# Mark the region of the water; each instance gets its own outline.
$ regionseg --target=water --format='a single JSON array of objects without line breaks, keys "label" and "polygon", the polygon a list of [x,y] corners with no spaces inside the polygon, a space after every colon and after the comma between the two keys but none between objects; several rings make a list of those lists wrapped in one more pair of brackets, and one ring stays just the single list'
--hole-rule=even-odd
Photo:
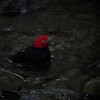
[{"label": "water", "polygon": [[76,92],[70,90],[64,89],[55,88],[51,87],[45,87],[44,89],[36,90],[32,90],[30,94],[27,96],[21,97],[23,98],[20,100],[25,100],[27,99],[22,99],[25,98],[30,97],[30,100],[32,100],[33,97],[35,100],[42,100],[41,95],[43,95],[48,97],[52,96],[51,97],[53,96],[55,99],[60,100],[79,100],[80,96],[80,94]]},{"label": "water", "polygon": [[[23,90],[24,91],[33,90],[33,93],[31,96],[34,94],[36,95],[36,99],[38,100],[40,99],[40,95],[42,92],[43,97],[47,98],[46,97],[51,99],[52,97],[58,99],[62,100],[66,100],[66,98],[70,100],[74,100],[79,97],[80,93],[84,92],[84,88],[85,84],[86,83],[93,78],[100,77],[99,66],[100,66],[98,63],[97,67],[90,67],[88,68],[87,66],[92,64],[97,60],[100,58],[99,53],[100,55],[100,45],[99,47],[100,42],[99,35],[100,31],[99,16],[95,18],[95,13],[94,9],[96,8],[89,8],[73,10],[75,9],[70,5],[66,7],[66,6],[59,4],[59,3],[56,5],[52,3],[52,5],[50,4],[47,9],[40,9],[40,11],[36,10],[36,12],[30,12],[24,16],[20,14],[17,16],[10,17],[6,16],[0,16],[0,67],[5,69],[9,69],[11,72],[19,74],[20,76],[24,76],[28,78],[30,82],[24,82],[17,77],[10,74],[4,73],[2,74],[0,71],[0,82],[1,80],[0,86],[10,90],[12,88],[14,88],[18,86],[22,86]],[[38,35],[42,35],[40,34],[44,34],[49,36],[50,38],[53,37],[50,41],[49,43],[49,47],[53,56],[52,62],[52,66],[48,75],[46,75],[46,79],[44,78],[45,76],[40,75],[35,73],[31,71],[22,69],[10,64],[7,59],[9,55],[15,53],[21,49],[30,45],[31,45]],[[27,12],[26,0],[15,0],[16,4],[15,2],[16,7],[20,8],[21,13],[25,12]],[[98,91],[99,91],[98,85],[96,85],[95,88],[96,89],[92,94],[97,92]],[[86,93],[91,92],[90,88],[86,88]],[[46,88],[42,89],[39,88],[45,84]],[[34,79],[39,78],[38,82]],[[96,9],[96,13],[99,13],[98,9],[97,11]],[[5,85],[3,87],[3,84],[7,84]],[[76,91],[77,92],[72,92],[72,91]],[[36,4],[37,8],[38,4]],[[24,94],[23,91],[22,94]],[[48,1],[47,4],[48,6]],[[91,88],[93,91],[92,87]]]}]

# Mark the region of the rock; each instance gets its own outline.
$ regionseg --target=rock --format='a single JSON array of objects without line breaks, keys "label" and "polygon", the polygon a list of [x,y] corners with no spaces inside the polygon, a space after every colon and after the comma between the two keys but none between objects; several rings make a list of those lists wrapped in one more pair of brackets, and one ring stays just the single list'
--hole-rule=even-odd
[{"label": "rock", "polygon": [[85,83],[83,91],[85,93],[89,93],[93,95],[99,95],[100,93],[100,77],[96,77],[98,78],[94,78],[90,80],[86,83]]},{"label": "rock", "polygon": [[0,94],[0,100],[19,100],[20,96],[18,92],[16,91],[3,91],[1,96]]}]

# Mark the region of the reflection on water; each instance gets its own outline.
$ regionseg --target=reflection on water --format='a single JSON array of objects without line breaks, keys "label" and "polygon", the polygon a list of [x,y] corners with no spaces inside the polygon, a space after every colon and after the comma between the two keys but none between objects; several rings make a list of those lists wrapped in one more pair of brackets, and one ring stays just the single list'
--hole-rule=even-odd
[{"label": "reflection on water", "polygon": [[20,99],[23,100],[27,100],[22,98],[30,98],[30,100],[32,100],[32,98],[35,98],[35,100],[43,100],[43,98],[41,98],[41,94],[43,96],[52,97],[58,100],[79,100],[80,96],[80,94],[76,92],[70,90],[64,89],[55,88],[51,87],[45,87],[44,89],[36,90],[32,90],[30,94],[28,95],[30,96],[25,96]]}]

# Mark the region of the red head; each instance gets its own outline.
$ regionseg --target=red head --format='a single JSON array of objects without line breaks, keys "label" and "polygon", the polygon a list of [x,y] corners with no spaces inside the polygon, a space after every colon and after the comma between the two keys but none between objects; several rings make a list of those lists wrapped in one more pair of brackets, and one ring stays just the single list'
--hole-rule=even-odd
[{"label": "red head", "polygon": [[34,47],[39,48],[45,48],[48,43],[48,37],[44,35],[40,36],[35,40],[35,42],[33,44]]}]

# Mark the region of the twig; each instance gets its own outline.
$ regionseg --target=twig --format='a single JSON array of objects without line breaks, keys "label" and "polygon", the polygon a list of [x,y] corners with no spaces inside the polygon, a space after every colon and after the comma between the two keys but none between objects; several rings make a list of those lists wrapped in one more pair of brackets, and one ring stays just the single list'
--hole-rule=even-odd
[{"label": "twig", "polygon": [[11,72],[10,70],[6,70],[2,68],[1,67],[0,71],[6,73],[13,75],[19,78],[24,82],[28,81],[24,79],[25,78],[20,75],[16,73]]}]

